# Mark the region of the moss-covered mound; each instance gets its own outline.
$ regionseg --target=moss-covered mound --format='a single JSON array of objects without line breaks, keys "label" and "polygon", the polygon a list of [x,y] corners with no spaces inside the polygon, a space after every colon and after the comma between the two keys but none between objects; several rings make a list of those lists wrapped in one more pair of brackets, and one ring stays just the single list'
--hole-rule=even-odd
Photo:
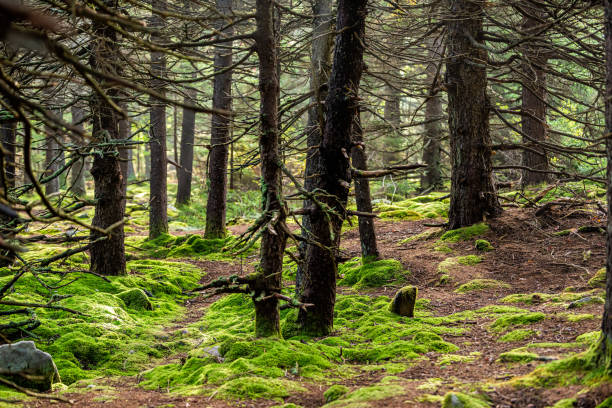
[{"label": "moss-covered mound", "polygon": [[[73,314],[62,310],[38,309],[35,316],[43,323],[35,331],[37,347],[53,355],[63,383],[69,384],[77,380],[98,377],[104,375],[134,375],[153,361],[173,352],[190,348],[189,341],[181,335],[167,335],[161,331],[162,327],[182,315],[184,308],[181,304],[186,297],[182,295],[183,291],[194,288],[204,273],[192,265],[176,262],[143,260],[128,262],[127,268],[129,273],[125,276],[111,277],[106,281],[94,275],[69,272],[68,279],[79,278],[67,286],[61,286],[67,281],[62,275],[39,273],[38,278],[54,289],[45,289],[34,276],[26,275],[19,280],[8,300],[36,303],[46,303],[53,297],[72,296],[58,301],[56,305],[75,310],[82,314]],[[0,287],[13,277],[10,273],[0,278]],[[80,265],[83,270],[87,265]]]},{"label": "moss-covered mound", "polygon": [[339,273],[342,278],[337,284],[344,286],[353,286],[357,289],[379,287],[388,284],[405,281],[410,272],[404,270],[400,262],[392,259],[362,262],[361,258],[355,258],[351,260],[339,265]]},{"label": "moss-covered mound", "polygon": [[194,234],[178,236],[174,236],[169,234],[163,234],[153,240],[145,239],[136,240],[134,243],[145,251],[146,255],[155,258],[204,258],[216,260],[229,260],[233,259],[230,249],[239,250],[241,247],[234,247],[237,240],[235,236],[230,236],[223,238],[204,239],[199,235]]},{"label": "moss-covered mound", "polygon": [[599,269],[588,282],[588,286],[595,288],[604,288],[606,284],[606,267]]},{"label": "moss-covered mound", "polygon": [[489,408],[491,405],[480,396],[470,395],[464,393],[458,392],[448,392],[444,397],[442,405],[442,408]]},{"label": "moss-covered mound", "polygon": [[493,288],[508,288],[511,286],[508,284],[497,280],[491,279],[475,279],[459,286],[454,292],[461,293],[466,293],[481,290]]},{"label": "moss-covered mound", "polygon": [[489,226],[484,223],[478,223],[470,226],[448,231],[441,236],[440,240],[444,242],[455,242],[471,240],[475,237],[482,235],[489,231]]},{"label": "moss-covered mound", "polygon": [[384,219],[414,220],[440,218],[444,218],[448,217],[449,199],[445,197],[445,193],[435,193],[415,197],[394,203],[390,204],[380,203],[376,204],[374,209],[378,212],[380,217]]}]

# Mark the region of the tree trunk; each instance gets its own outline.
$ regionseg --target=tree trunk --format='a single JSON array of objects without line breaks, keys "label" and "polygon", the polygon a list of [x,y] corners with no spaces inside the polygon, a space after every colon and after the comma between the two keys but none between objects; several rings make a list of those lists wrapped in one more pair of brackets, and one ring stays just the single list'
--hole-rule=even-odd
[{"label": "tree trunk", "polygon": [[[149,228],[149,239],[155,238],[168,231],[167,208],[167,165],[166,128],[166,107],[164,102],[153,97],[151,98],[150,119],[150,195]],[[166,74],[166,57],[163,52],[151,51],[151,71],[152,77],[151,88],[161,95],[165,95],[165,82],[164,78]],[[164,22],[162,18],[154,12],[151,19],[151,26],[159,30],[163,28]],[[162,11],[166,10],[166,0],[152,0],[152,9]],[[151,42],[156,43],[163,40],[158,34],[151,34]]]},{"label": "tree trunk", "polygon": [[[128,162],[129,158],[129,149],[124,146],[119,148],[119,154],[120,166],[122,177],[122,183],[121,188],[123,197],[122,202],[123,207],[125,212],[127,201],[127,192],[128,172],[129,166]],[[126,118],[122,118],[119,122],[119,139],[127,142],[129,139],[131,134],[130,129],[130,121]],[[127,116],[128,111],[128,107],[126,103],[121,103],[120,106]]]},{"label": "tree trunk", "polygon": [[[70,170],[70,191],[78,197],[82,197],[86,195],[85,176],[85,172],[84,165],[86,156],[82,156],[78,161],[73,164]],[[85,116],[85,112],[83,108],[76,105],[71,106],[72,124],[82,130],[84,130],[83,120]],[[76,140],[75,143],[79,146],[84,145],[84,141]]]},{"label": "tree trunk", "polygon": [[[383,152],[383,164],[386,166],[392,165],[400,159],[399,151],[401,146],[402,136],[400,128],[401,124],[401,116],[400,105],[401,95],[395,85],[397,78],[391,74],[388,78],[389,84],[385,85],[385,99],[384,108],[385,132]],[[393,60],[394,65],[387,67],[393,73],[397,76],[397,67],[398,61]]]},{"label": "tree trunk", "polygon": [[[332,0],[315,0],[313,4],[313,24],[311,58],[310,90],[314,93],[309,103],[314,104],[308,111],[307,134],[307,152],[304,179],[304,188],[308,191],[312,191],[314,187],[313,177],[318,169],[319,152],[318,148],[321,142],[322,133],[325,122],[325,106],[321,103],[327,96],[327,90],[321,87],[327,83],[331,67],[331,50],[333,45]],[[302,291],[303,273],[304,267],[301,261],[298,265],[296,275],[296,294],[299,298]],[[307,239],[311,237],[311,227],[310,216],[307,212],[302,218],[302,236]],[[298,247],[302,261],[305,259],[306,249],[306,243],[301,241]],[[313,201],[305,199],[302,208],[307,209],[313,206]]]},{"label": "tree trunk", "polygon": [[[612,143],[609,138],[606,138],[607,154],[607,200],[608,206],[607,229],[606,288],[606,297],[604,307],[602,323],[602,335],[595,356],[595,360],[596,364],[605,369],[608,373],[612,372],[612,215],[612,172]],[[609,135],[612,131],[612,22],[612,0],[604,0],[605,20],[604,18],[605,36],[606,73],[605,110],[605,134]]]},{"label": "tree trunk", "polygon": [[451,185],[451,198],[449,214],[449,228],[454,229],[483,221],[487,217],[494,217],[502,211],[498,202],[492,177],[491,142],[489,131],[489,102],[486,94],[487,80],[486,72],[487,52],[471,41],[483,43],[483,0],[447,0],[449,17],[446,23],[447,29],[448,53],[446,71],[446,84],[448,92],[448,107],[452,170]]},{"label": "tree trunk", "polygon": [[[45,128],[46,135],[45,138],[45,171],[44,176],[48,177],[52,175],[60,168],[59,145],[57,142],[58,135],[55,130],[47,126]],[[57,176],[50,180],[45,185],[45,194],[48,195],[58,193],[60,189],[60,178]],[[51,112],[56,116],[60,117],[63,113],[59,110],[55,109]]]},{"label": "tree trunk", "polygon": [[[379,259],[380,255],[377,246],[377,242],[374,225],[374,219],[370,217],[358,217],[359,233],[361,246],[362,262],[365,263],[370,261]],[[361,123],[360,116],[358,115],[353,131],[353,141],[355,144],[352,149],[351,156],[353,167],[360,170],[367,170],[367,157],[365,153],[363,142],[363,130]],[[371,213],[373,210],[372,206],[369,182],[369,178],[355,178],[355,194],[357,211]]]},{"label": "tree trunk", "polygon": [[421,178],[421,190],[442,188],[441,169],[441,140],[444,134],[442,123],[443,114],[442,103],[442,97],[438,91],[440,80],[436,61],[441,59],[442,47],[441,41],[430,40],[430,61],[427,66],[426,70],[427,78],[427,84],[431,90],[425,103],[425,123],[424,128],[425,132],[423,144],[424,144],[422,157],[423,163],[427,166]]},{"label": "tree trunk", "polygon": [[303,333],[313,335],[326,335],[333,329],[333,312],[335,303],[337,264],[335,253],[339,244],[340,229],[346,214],[346,207],[351,179],[351,173],[348,155],[351,149],[353,126],[358,113],[358,98],[359,84],[363,68],[363,59],[367,0],[340,0],[338,4],[337,19],[337,33],[333,64],[326,101],[326,121],[319,151],[320,156],[319,163],[320,169],[314,178],[315,188],[323,193],[318,195],[318,199],[335,212],[331,213],[318,206],[310,207],[312,237],[322,246],[309,244],[306,250],[303,290],[300,299],[303,303],[315,304],[311,308],[299,310],[298,322]]},{"label": "tree trunk", "polygon": [[8,120],[0,123],[0,137],[3,149],[2,154],[2,166],[4,170],[4,176],[2,188],[5,194],[7,194],[8,190],[14,188],[16,184],[15,171],[16,133],[16,126],[17,122],[13,120]]},{"label": "tree trunk", "polygon": [[[208,160],[208,174],[209,186],[207,202],[205,237],[210,238],[220,238],[226,235],[225,225],[226,219],[227,185],[227,174],[231,115],[213,114],[211,121],[211,147]],[[232,101],[231,87],[232,83],[232,71],[227,69],[232,66],[232,42],[226,42],[215,48],[214,67],[215,71],[213,97],[213,109],[231,111]],[[232,13],[232,0],[217,0],[217,9],[221,15],[229,17]],[[219,38],[232,36],[234,32],[233,27],[222,29],[227,23],[226,17],[219,20],[217,29],[221,30]]]},{"label": "tree trunk", "polygon": [[260,124],[261,128],[259,142],[261,160],[262,194],[262,208],[267,226],[263,227],[257,280],[253,286],[256,317],[255,325],[256,337],[280,336],[280,327],[278,303],[277,298],[269,296],[273,293],[280,293],[282,286],[282,265],[287,236],[283,227],[286,217],[286,206],[282,200],[282,186],[281,159],[279,149],[278,117],[279,83],[276,66],[277,62],[277,52],[274,25],[273,0],[256,0],[256,19],[257,23],[256,48],[259,58]]},{"label": "tree trunk", "polygon": [[[180,149],[180,167],[178,170],[178,178],[177,197],[176,201],[177,205],[186,204],[190,203],[193,162],[193,157],[195,134],[195,124],[196,112],[185,107],[183,110]],[[193,87],[186,90],[185,100],[185,104],[190,104],[195,103],[196,91]]]},{"label": "tree trunk", "polygon": [[[95,185],[94,197],[96,201],[95,212],[92,222],[94,226],[105,229],[122,220],[124,216],[122,185],[122,177],[116,147],[111,146],[102,148],[102,154],[95,154],[91,170]],[[102,275],[122,275],[126,273],[124,241],[124,229],[122,224],[112,230],[105,240],[93,243],[90,250],[91,256],[91,270]],[[118,49],[116,33],[112,27],[96,20],[93,24],[94,39],[90,59],[92,69],[107,73],[112,76],[120,76],[120,67],[116,65]],[[96,141],[103,142],[109,139],[117,139],[119,135],[118,122],[119,117],[111,105],[101,96],[96,91],[91,98],[91,108],[93,119],[92,133]],[[117,88],[109,87],[104,89],[107,96],[117,103]],[[92,231],[92,241],[103,237],[99,232]],[[104,0],[105,7],[113,7],[114,1]]]},{"label": "tree trunk", "polygon": [[[536,143],[545,141],[547,135],[546,114],[546,70],[547,60],[546,51],[532,43],[528,42],[524,46],[522,69],[523,73],[522,84],[522,107],[521,126],[522,132],[537,142],[533,142],[523,136],[523,142],[532,148],[522,152],[522,165],[531,169],[545,171],[549,170],[547,152]],[[525,7],[525,16],[523,22],[523,35],[533,35],[541,24],[534,16],[538,11],[536,7]],[[548,173],[523,170],[521,185],[526,186],[547,182],[549,178]]]}]

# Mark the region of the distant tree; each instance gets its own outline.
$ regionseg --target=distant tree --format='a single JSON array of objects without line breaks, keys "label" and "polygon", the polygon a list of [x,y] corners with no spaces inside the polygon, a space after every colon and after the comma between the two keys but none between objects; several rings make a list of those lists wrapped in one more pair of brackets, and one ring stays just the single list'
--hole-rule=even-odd
[{"label": "distant tree", "polygon": [[[86,194],[85,177],[85,156],[83,156],[70,168],[70,181],[69,183],[70,191],[74,194],[81,197]],[[72,123],[78,130],[84,131],[84,126],[83,122],[85,117],[85,110],[76,104],[71,107]],[[74,142],[82,146],[85,142],[79,138],[75,138]]]},{"label": "distant tree", "polygon": [[7,118],[0,121],[0,141],[2,145],[2,151],[1,155],[2,161],[2,167],[4,171],[4,176],[2,179],[6,185],[1,186],[5,195],[8,189],[14,188],[16,183],[15,174],[16,131],[17,122],[12,118]]},{"label": "distant tree", "polygon": [[[195,135],[195,126],[196,112],[192,109],[185,107],[183,110],[181,131],[180,154],[180,166],[178,169],[178,179],[176,204],[188,204],[191,199],[191,189]],[[185,90],[185,95],[184,100],[185,104],[191,104],[195,103],[197,91],[191,87]]]}]

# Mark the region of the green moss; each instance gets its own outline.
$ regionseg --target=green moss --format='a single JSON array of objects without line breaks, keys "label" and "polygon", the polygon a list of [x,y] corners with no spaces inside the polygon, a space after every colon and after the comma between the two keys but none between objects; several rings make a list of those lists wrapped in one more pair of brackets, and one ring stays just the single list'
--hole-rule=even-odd
[{"label": "green moss", "polygon": [[456,259],[459,264],[466,265],[475,265],[482,262],[482,257],[475,255],[469,255],[465,256],[461,256],[456,258]]},{"label": "green moss", "polygon": [[418,292],[418,288],[414,286],[407,286],[400,289],[396,294],[393,300],[389,306],[389,310],[393,313],[397,314],[401,316],[414,317],[414,309]]},{"label": "green moss", "polygon": [[294,392],[305,392],[306,389],[294,382],[280,379],[273,379],[257,377],[242,377],[240,378],[231,380],[226,382],[215,391],[216,395],[221,398],[255,399],[262,398],[277,400],[287,397]]},{"label": "green moss", "polygon": [[562,315],[570,322],[579,322],[587,320],[592,320],[596,318],[593,314],[578,314],[568,313]]},{"label": "green moss", "polygon": [[433,247],[434,251],[435,251],[443,253],[449,253],[453,252],[452,248],[444,244],[440,244],[442,245],[437,245]]},{"label": "green moss", "polygon": [[596,408],[612,408],[612,396],[610,397],[609,397],[597,406]]},{"label": "green moss", "polygon": [[604,288],[606,284],[606,267],[599,269],[588,282],[588,286],[595,288]]},{"label": "green moss", "polygon": [[454,363],[470,363],[475,361],[481,354],[480,352],[474,352],[469,355],[463,355],[449,354],[441,356],[436,363],[441,366],[450,365]]},{"label": "green moss", "polygon": [[528,313],[522,313],[500,317],[494,321],[491,325],[489,329],[494,332],[501,332],[505,330],[510,327],[520,325],[527,325],[538,322],[546,318],[546,314],[539,312],[532,312]]},{"label": "green moss", "polygon": [[411,198],[391,204],[379,203],[375,205],[375,210],[379,212],[379,216],[384,219],[417,220],[427,218],[444,218],[448,216],[449,199],[439,200],[444,196],[436,194]]},{"label": "green moss", "polygon": [[443,229],[439,228],[430,228],[420,233],[413,235],[399,242],[402,244],[419,241],[425,241],[436,238],[440,237],[443,233]]},{"label": "green moss", "polygon": [[601,336],[601,331],[594,331],[590,332],[584,333],[576,337],[576,342],[584,344],[591,345],[595,344],[599,339]]},{"label": "green moss", "polygon": [[425,217],[422,214],[412,210],[404,209],[396,209],[394,210],[384,211],[379,213],[379,217],[383,219],[394,219],[408,221],[420,220]]},{"label": "green moss", "polygon": [[372,287],[378,287],[396,282],[404,281],[409,272],[404,270],[403,267],[399,261],[391,259],[362,263],[360,258],[356,258],[339,265],[339,275],[344,277],[337,284],[347,286],[353,286],[357,289]]},{"label": "green moss", "polygon": [[576,399],[574,398],[565,398],[567,399],[562,399],[556,402],[552,407],[553,408],[571,408],[575,407]]},{"label": "green moss", "polygon": [[117,296],[123,301],[128,308],[139,310],[152,310],[153,307],[147,296],[143,290],[138,288],[134,288],[119,293]]},{"label": "green moss", "polygon": [[475,279],[459,286],[454,292],[461,293],[466,293],[485,289],[494,288],[510,288],[510,285],[506,283],[492,279]]},{"label": "green moss", "polygon": [[339,399],[323,406],[327,408],[336,407],[343,407],[347,408],[352,407],[357,408],[365,405],[362,404],[372,401],[375,401],[396,396],[401,395],[405,392],[403,387],[401,385],[393,384],[388,384],[384,384],[374,385],[361,388],[346,395],[340,399]]},{"label": "green moss", "polygon": [[499,357],[499,361],[509,363],[515,363],[513,362],[524,363],[529,362],[537,359],[539,355],[529,352],[512,350],[507,352],[501,353]]},{"label": "green moss", "polygon": [[497,340],[500,342],[515,342],[525,340],[532,337],[537,335],[539,331],[527,329],[517,329],[509,332],[502,336]]},{"label": "green moss", "polygon": [[448,392],[444,397],[442,404],[442,408],[489,408],[490,406],[482,397],[478,396],[470,395],[458,392]]},{"label": "green moss", "polygon": [[480,251],[489,251],[494,250],[494,248],[488,241],[481,239],[479,239],[475,241],[475,248]]},{"label": "green moss", "polygon": [[572,231],[569,229],[564,230],[558,231],[553,233],[553,235],[560,236],[569,236]]},{"label": "green moss", "polygon": [[469,240],[475,237],[483,234],[489,231],[489,226],[484,223],[478,223],[470,226],[448,231],[441,236],[440,240],[446,242],[456,242]]},{"label": "green moss", "polygon": [[343,385],[335,384],[337,385],[333,385],[326,390],[323,395],[326,403],[329,403],[337,400],[349,392],[349,388]]}]

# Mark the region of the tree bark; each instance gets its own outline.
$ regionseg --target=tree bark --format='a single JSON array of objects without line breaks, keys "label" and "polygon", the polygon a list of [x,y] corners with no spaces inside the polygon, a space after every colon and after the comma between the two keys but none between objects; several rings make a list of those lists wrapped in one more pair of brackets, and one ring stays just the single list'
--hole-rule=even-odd
[{"label": "tree bark", "polygon": [[339,241],[341,227],[346,215],[346,207],[351,179],[349,156],[351,150],[353,126],[358,112],[358,98],[359,84],[363,68],[363,59],[365,32],[365,23],[367,0],[340,0],[338,4],[337,21],[337,33],[333,64],[326,101],[326,121],[319,151],[320,156],[319,165],[321,169],[314,178],[315,188],[323,193],[318,195],[318,199],[335,213],[317,206],[310,207],[312,236],[320,245],[308,244],[306,251],[303,290],[300,297],[301,302],[315,304],[311,308],[299,310],[298,323],[303,333],[314,335],[326,335],[333,329],[333,313],[336,291],[337,260],[335,256]]},{"label": "tree bark", "polygon": [[279,147],[278,114],[280,88],[277,70],[277,52],[274,28],[274,2],[270,0],[256,0],[256,11],[257,30],[256,35],[256,48],[259,58],[260,123],[261,127],[259,141],[261,164],[262,190],[262,208],[267,226],[263,230],[257,279],[252,287],[256,318],[255,325],[256,336],[261,337],[280,336],[280,323],[278,299],[270,295],[282,291],[282,266],[287,237],[285,230],[282,226],[286,218],[286,206],[282,199],[282,186],[281,159]]},{"label": "tree bark", "polygon": [[[123,197],[122,201],[122,205],[125,213],[127,201],[127,189],[129,162],[128,164],[129,156],[129,149],[124,146],[119,148],[119,158],[122,177],[122,183],[121,188]],[[131,134],[130,129],[130,122],[126,117],[119,120],[119,139],[127,142],[129,139]],[[120,106],[127,116],[128,111],[128,107],[126,103],[122,102]]]},{"label": "tree bark", "polygon": [[402,140],[402,136],[400,128],[401,124],[401,112],[400,107],[401,95],[396,86],[397,78],[393,75],[397,75],[397,67],[398,61],[393,60],[393,65],[386,68],[391,70],[393,74],[388,77],[389,83],[385,85],[385,92],[384,113],[385,127],[384,125],[385,132],[383,152],[383,165],[388,166],[397,162],[401,158],[399,151]]},{"label": "tree bark", "polygon": [[[374,221],[373,217],[363,217],[359,216],[358,221],[362,260],[363,263],[379,259],[380,255],[377,245],[377,241],[375,232]],[[367,171],[367,157],[363,146],[363,131],[359,114],[358,114],[353,133],[353,140],[355,144],[352,149],[351,156],[353,168]],[[372,213],[373,210],[371,200],[370,187],[368,178],[355,178],[355,194],[357,210],[360,212]]]},{"label": "tree bark", "polygon": [[[523,133],[531,137],[535,142],[523,137],[523,142],[532,149],[522,151],[522,165],[531,169],[545,171],[549,169],[547,153],[543,148],[536,143],[545,141],[547,135],[546,114],[547,110],[546,103],[546,79],[547,51],[537,46],[533,41],[529,41],[524,45],[522,69],[522,104],[521,129]],[[523,28],[523,35],[533,35],[542,23],[532,16],[539,14],[537,8],[526,6],[524,11]],[[542,183],[549,181],[548,173],[523,170],[521,184],[527,186]]]},{"label": "tree bark", "polygon": [[0,137],[3,149],[2,154],[2,167],[3,165],[5,179],[3,181],[3,188],[4,194],[7,194],[8,190],[14,188],[16,184],[15,171],[16,135],[16,126],[17,122],[13,120],[8,120],[0,123]]},{"label": "tree bark", "polygon": [[[607,161],[607,207],[608,212],[607,223],[607,247],[606,270],[606,294],[602,322],[602,335],[595,354],[595,363],[606,370],[608,373],[612,371],[612,215],[612,143],[609,136],[606,139]],[[605,16],[604,20],[605,36],[606,73],[605,106],[605,135],[612,135],[612,17],[612,0],[604,0],[604,6]]]},{"label": "tree bark", "polygon": [[[60,164],[59,145],[56,139],[60,136],[50,127],[46,126],[45,129],[46,134],[45,137],[45,177],[51,176],[53,174],[60,168]],[[59,176],[48,181],[45,185],[45,194],[48,195],[58,193],[60,189],[60,180]],[[53,115],[60,117],[62,114],[61,110],[53,109]]]},{"label": "tree bark", "polygon": [[[84,165],[86,156],[82,156],[78,161],[74,163],[70,170],[70,191],[77,196],[81,197],[86,195],[85,176],[85,172]],[[76,105],[71,106],[72,124],[83,131],[84,129],[83,121],[85,116],[85,112],[83,108]],[[84,143],[80,140],[76,140],[75,143],[80,146]]]},{"label": "tree bark", "polygon": [[[322,133],[325,123],[325,106],[321,103],[327,96],[327,90],[325,86],[328,80],[331,67],[331,50],[333,45],[332,6],[332,0],[314,0],[312,7],[314,17],[313,22],[311,57],[310,91],[314,93],[309,102],[314,105],[308,110],[307,135],[307,152],[304,179],[304,187],[308,192],[314,189],[314,177],[319,166],[319,152],[318,148],[321,142]],[[296,275],[296,294],[298,298],[302,291],[303,273],[304,268],[302,262],[298,264]],[[311,225],[310,216],[307,212],[302,218],[302,237],[311,238]],[[298,247],[301,259],[305,260],[306,248],[306,243],[301,241]],[[305,199],[303,205],[304,210],[311,207],[315,204],[310,199]]]},{"label": "tree bark", "polygon": [[423,163],[427,166],[424,173],[421,178],[421,190],[442,188],[441,167],[441,141],[443,134],[442,117],[443,119],[442,98],[438,90],[440,82],[438,68],[435,61],[440,60],[442,56],[442,41],[433,39],[430,42],[430,61],[427,66],[426,70],[427,78],[427,85],[430,86],[430,91],[425,104],[425,123],[424,128],[425,132],[423,144],[424,144],[422,157]]},{"label": "tree bark", "polygon": [[[210,238],[220,238],[226,235],[225,223],[226,219],[227,185],[227,178],[228,158],[230,137],[231,115],[213,114],[211,120],[211,147],[208,160],[209,165],[208,174],[209,186],[207,202],[205,237]],[[216,47],[214,61],[215,73],[213,95],[213,109],[231,111],[232,101],[231,87],[232,83],[232,72],[228,69],[232,64],[232,42],[228,42]],[[217,9],[220,14],[229,18],[232,13],[232,0],[217,0]],[[217,29],[221,31],[219,38],[233,36],[234,31],[232,27],[223,29],[228,20],[224,18],[219,21]]]},{"label": "tree bark", "polygon": [[472,39],[483,44],[483,0],[447,0],[449,17],[446,22],[447,28],[448,53],[446,69],[446,84],[448,92],[448,109],[452,167],[450,208],[449,213],[449,228],[454,229],[483,221],[487,217],[493,217],[501,213],[501,207],[497,199],[492,176],[491,143],[489,131],[489,102],[486,94],[487,80],[486,72],[487,54],[485,50],[472,43]]},{"label": "tree bark", "polygon": [[[149,228],[149,239],[155,238],[168,231],[167,206],[167,170],[166,123],[166,107],[165,103],[153,97],[151,98],[150,119],[150,195]],[[166,57],[163,52],[151,51],[151,71],[152,77],[151,88],[161,95],[165,94]],[[151,19],[151,26],[158,29],[162,29],[164,25],[162,17],[154,12]],[[152,0],[152,9],[162,11],[166,10],[167,0]],[[158,34],[151,34],[151,40],[154,44],[163,40]]]},{"label": "tree bark", "polygon": [[[92,222],[94,226],[106,229],[124,218],[122,184],[122,177],[116,147],[108,146],[102,149],[102,154],[94,155],[91,171],[95,184],[94,197],[96,201],[95,212]],[[112,230],[105,240],[93,243],[90,250],[91,258],[90,269],[94,272],[105,275],[122,275],[126,273],[124,239],[124,229],[122,224]],[[120,76],[120,67],[116,65],[118,49],[116,34],[113,28],[95,19],[92,26],[94,32],[90,62],[91,68],[115,76]],[[92,133],[96,141],[102,142],[119,138],[118,115],[110,104],[96,92],[91,98],[91,108],[93,120]],[[107,96],[117,103],[117,89],[107,85],[104,89]],[[94,231],[90,234],[93,241],[103,237],[100,233]],[[114,2],[105,0],[103,4],[107,7],[113,7]]]},{"label": "tree bark", "polygon": [[[193,157],[195,134],[195,126],[196,112],[185,107],[183,110],[180,149],[180,167],[178,170],[178,176],[177,197],[176,201],[177,205],[188,204],[191,198],[191,187],[193,164]],[[188,88],[184,100],[187,105],[195,102],[196,92],[195,88]]]}]

